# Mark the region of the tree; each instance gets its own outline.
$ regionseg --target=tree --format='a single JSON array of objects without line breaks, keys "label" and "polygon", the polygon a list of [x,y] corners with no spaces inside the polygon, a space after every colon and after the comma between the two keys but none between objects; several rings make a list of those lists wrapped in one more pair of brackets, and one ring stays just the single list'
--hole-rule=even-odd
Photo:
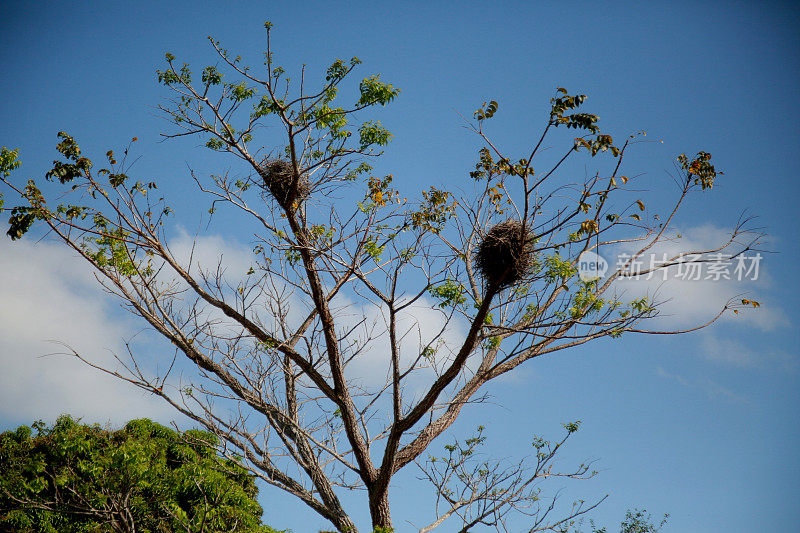
[{"label": "tree", "polygon": [[[501,525],[508,511],[531,512],[534,531],[564,525],[593,506],[578,507],[551,522],[536,485],[553,471],[538,469],[560,447],[537,440],[530,464],[507,467],[508,478],[493,478],[481,463],[471,462],[470,442],[449,445],[443,459],[426,461],[424,451],[447,430],[487,383],[531,360],[596,340],[631,333],[678,334],[710,325],[726,311],[757,304],[749,300],[731,301],[705,323],[683,331],[660,331],[647,326],[661,304],[652,296],[627,300],[617,289],[619,281],[634,273],[634,263],[661,241],[675,238],[673,222],[688,195],[711,189],[719,175],[707,151],[676,159],[677,199],[664,216],[648,213],[622,163],[640,139],[634,134],[620,144],[599,129],[598,116],[578,110],[587,97],[558,88],[543,119],[543,132],[522,155],[512,156],[490,138],[486,127],[498,110],[495,100],[481,106],[470,125],[481,145],[475,166],[459,193],[431,186],[419,196],[396,189],[391,175],[378,176],[370,163],[390,141],[391,133],[374,119],[358,121],[368,109],[388,105],[400,92],[377,75],[363,77],[353,104],[335,104],[359,59],[333,61],[315,90],[304,67],[294,85],[272,55],[268,22],[265,70],[257,72],[210,38],[220,61],[196,74],[169,52],[157,78],[176,98],[160,107],[177,129],[165,137],[195,137],[211,150],[237,159],[246,178],[190,173],[196,188],[208,198],[209,225],[221,207],[243,216],[242,231],[254,243],[248,272],[227,272],[221,258],[216,268],[203,268],[170,249],[167,220],[176,209],[157,193],[158,184],[130,178],[129,145],[120,159],[108,150],[106,166],[96,171],[70,134],[59,132],[61,156],[45,177],[76,199],[53,204],[33,179],[22,185],[11,178],[19,154],[6,148],[2,154],[3,183],[23,199],[10,209],[10,238],[21,238],[37,221],[94,267],[107,290],[117,295],[128,309],[175,346],[175,355],[195,369],[195,375],[148,371],[132,353],[122,369],[101,369],[158,396],[223,440],[223,453],[269,484],[291,493],[342,531],[357,531],[339,498],[340,490],[365,490],[373,528],[390,529],[389,482],[398,471],[416,462],[440,495],[435,526],[457,515],[468,524]],[[742,219],[727,241],[710,250],[686,250],[637,273],[669,268],[687,260],[708,261],[721,252],[747,253],[758,238]],[[603,277],[582,275],[578,259],[621,243],[638,246],[629,259]],[[555,181],[568,162],[583,157],[599,169],[578,183]],[[385,381],[366,384],[356,370],[359,360],[383,357],[386,363]],[[419,305],[442,316],[443,326],[426,338],[412,316]],[[562,153],[550,162],[543,150],[545,138],[566,143]],[[580,478],[592,473],[582,465],[566,476]],[[268,137],[277,130],[260,127],[269,122],[280,127],[282,140]],[[571,128],[580,136],[571,139],[557,133]],[[454,342],[448,335],[460,327],[465,333]],[[94,366],[82,353],[73,355]],[[568,436],[578,427],[567,423]]]},{"label": "tree", "polygon": [[257,491],[253,476],[234,462],[216,456],[217,439],[209,433],[195,430],[179,433],[146,419],[130,421],[123,429],[115,431],[84,425],[66,415],[59,418],[51,429],[41,422],[33,423],[35,434],[26,425],[0,435],[0,531],[76,531],[111,531],[123,533],[156,531],[274,533],[273,529],[260,525],[262,510],[255,499]]},{"label": "tree", "polygon": [[[658,525],[653,522],[651,515],[645,510],[634,509],[626,511],[626,516],[620,526],[620,533],[659,533],[667,522],[668,516],[666,514]],[[597,529],[591,520],[592,533],[608,533],[607,528],[603,528]]]}]

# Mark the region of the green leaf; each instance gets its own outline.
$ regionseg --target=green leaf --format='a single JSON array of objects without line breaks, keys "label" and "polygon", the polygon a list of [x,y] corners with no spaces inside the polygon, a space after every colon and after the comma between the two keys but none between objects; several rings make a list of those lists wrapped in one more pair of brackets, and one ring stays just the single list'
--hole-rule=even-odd
[{"label": "green leaf", "polygon": [[362,151],[374,145],[383,146],[387,145],[392,135],[390,132],[381,126],[380,122],[374,122],[370,121],[365,123],[359,128],[360,142],[360,147]]},{"label": "green leaf", "polygon": [[390,84],[385,84],[380,81],[380,75],[375,75],[363,79],[359,86],[360,94],[361,95],[357,103],[358,106],[369,106],[377,104],[384,106],[391,101],[401,92]]}]

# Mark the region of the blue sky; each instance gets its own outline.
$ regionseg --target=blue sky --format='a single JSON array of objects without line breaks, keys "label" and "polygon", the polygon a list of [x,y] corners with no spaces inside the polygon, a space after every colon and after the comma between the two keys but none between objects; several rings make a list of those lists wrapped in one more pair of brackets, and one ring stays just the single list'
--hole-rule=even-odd
[{"label": "blue sky", "polygon": [[[585,109],[600,116],[600,125],[618,138],[641,129],[656,143],[642,144],[627,162],[632,172],[646,172],[647,201],[659,206],[677,193],[668,175],[675,155],[707,150],[725,173],[712,192],[691,198],[677,225],[699,243],[733,225],[742,211],[755,215],[770,237],[759,281],[742,285],[684,286],[671,292],[674,323],[699,318],[734,291],[762,302],[759,316],[724,320],[707,331],[679,337],[631,337],[599,343],[531,362],[512,377],[489,387],[493,402],[468,410],[451,434],[465,436],[478,424],[486,425],[490,447],[504,457],[528,454],[531,435],[558,436],[561,422],[583,420],[564,461],[594,458],[601,475],[591,481],[565,486],[564,498],[611,496],[595,515],[600,524],[617,524],[628,507],[644,507],[656,514],[671,513],[669,531],[706,532],[790,531],[800,520],[799,494],[800,404],[797,319],[798,214],[800,161],[795,122],[800,110],[800,9],[789,3],[714,2],[616,3],[610,6],[584,2],[234,2],[113,2],[35,3],[6,1],[0,21],[0,145],[19,149],[23,163],[19,177],[42,176],[55,157],[56,132],[66,129],[96,158],[138,136],[138,173],[159,179],[166,194],[184,199],[176,205],[182,225],[196,226],[186,166],[211,173],[235,164],[187,142],[158,142],[169,126],[155,110],[167,95],[154,76],[166,50],[197,67],[214,62],[207,34],[256,65],[263,50],[263,20],[275,22],[274,51],[290,73],[302,63],[318,73],[334,58],[362,58],[361,75],[377,73],[403,91],[379,119],[396,135],[376,171],[393,174],[404,191],[414,192],[432,183],[451,187],[464,181],[480,144],[462,125],[482,101],[497,100],[501,107],[489,133],[511,152],[528,147],[546,119],[549,99],[558,85],[590,95]],[[62,359],[37,357],[53,351],[47,338],[74,343],[101,359],[137,326],[96,290],[79,265],[47,241],[0,242],[0,363],[0,429],[69,411],[88,420],[119,422],[142,414],[169,421],[170,413],[147,398]],[[268,524],[302,533],[325,524],[286,497],[266,488],[260,493]],[[393,485],[394,514],[399,524],[431,499],[409,472]],[[248,240],[222,219],[214,231],[227,245],[244,247]]]}]

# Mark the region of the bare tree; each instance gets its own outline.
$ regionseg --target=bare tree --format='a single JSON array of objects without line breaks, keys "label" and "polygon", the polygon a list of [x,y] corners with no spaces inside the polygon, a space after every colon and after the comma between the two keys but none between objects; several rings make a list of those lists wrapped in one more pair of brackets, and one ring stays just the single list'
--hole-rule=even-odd
[{"label": "bare tree", "polygon": [[433,530],[453,515],[459,516],[463,525],[458,531],[464,533],[477,525],[493,526],[506,531],[506,519],[509,514],[518,513],[532,517],[529,532],[546,531],[568,532],[576,525],[576,518],[592,510],[604,501],[605,497],[590,505],[581,500],[574,502],[572,508],[565,516],[552,520],[550,516],[556,506],[557,495],[547,500],[542,494],[541,481],[551,478],[587,479],[595,475],[588,464],[581,464],[571,472],[553,472],[553,462],[557,453],[569,437],[579,426],[579,422],[564,424],[567,433],[559,442],[553,443],[536,436],[532,442],[536,452],[534,465],[528,466],[524,460],[512,464],[493,458],[485,458],[480,449],[485,440],[482,426],[478,426],[477,435],[462,442],[457,440],[445,446],[447,454],[441,457],[429,456],[425,462],[417,462],[424,477],[437,488],[436,509],[436,520],[427,526],[421,528],[419,533],[426,533]]},{"label": "bare tree", "polygon": [[[95,268],[102,285],[175,347],[175,359],[188,361],[197,373],[152,373],[132,352],[118,358],[125,369],[102,369],[157,396],[222,439],[226,456],[236,459],[265,482],[293,494],[343,532],[357,529],[338,498],[340,489],[366,490],[373,529],[391,529],[389,483],[397,472],[415,461],[437,488],[440,503],[437,521],[420,529],[426,532],[450,517],[461,517],[464,531],[472,524],[491,524],[502,530],[506,513],[521,510],[531,513],[531,530],[556,530],[593,506],[576,507],[564,517],[548,521],[549,506],[539,506],[538,480],[553,472],[546,466],[563,442],[539,449],[530,466],[469,466],[460,446],[432,466],[420,458],[433,441],[452,425],[467,404],[480,401],[483,385],[535,358],[625,332],[677,334],[707,326],[728,310],[755,302],[731,302],[705,323],[682,331],[653,331],[645,323],[658,315],[658,302],[651,297],[628,300],[615,287],[630,272],[632,263],[663,240],[674,238],[674,216],[690,193],[711,188],[718,174],[707,152],[677,158],[677,200],[665,217],[649,216],[621,167],[626,154],[640,139],[634,134],[619,145],[598,129],[597,116],[577,111],[586,98],[559,87],[543,120],[543,132],[521,159],[510,156],[484,130],[499,105],[493,101],[477,110],[470,125],[483,147],[461,193],[429,187],[416,202],[392,187],[392,176],[375,176],[369,163],[392,137],[377,121],[355,122],[362,111],[391,102],[399,91],[374,75],[361,80],[355,105],[334,107],[341,84],[361,61],[333,61],[319,89],[310,90],[304,66],[293,85],[273,59],[267,22],[266,70],[256,72],[211,39],[220,63],[203,69],[198,79],[170,53],[158,78],[176,97],[161,108],[178,128],[166,137],[196,136],[211,150],[237,157],[249,171],[247,178],[191,175],[195,184],[209,200],[210,214],[223,207],[245,216],[251,226],[241,229],[254,244],[250,271],[229,273],[221,262],[207,269],[170,247],[164,225],[173,208],[155,193],[157,185],[129,180],[128,148],[120,160],[109,150],[107,168],[95,171],[72,137],[61,132],[58,150],[67,160],[55,163],[46,178],[67,186],[70,200],[53,207],[32,180],[22,186],[9,178],[17,153],[3,149],[3,182],[25,200],[11,210],[11,238],[20,238],[37,219]],[[621,243],[638,246],[629,261],[600,278],[581,278],[577,267],[581,253],[606,250]],[[654,266],[660,270],[681,263],[688,254],[704,262],[720,251],[747,252],[757,238],[741,222],[728,240],[709,250],[688,250]],[[613,161],[611,170],[568,185],[560,175],[569,159],[597,156]],[[573,128],[579,133],[549,165],[540,150],[556,129]],[[357,363],[367,357],[386,358],[385,379],[377,384],[357,374]],[[426,336],[412,314],[420,305],[442,316],[442,328]],[[280,126],[283,140],[274,144],[257,141],[275,131],[259,127],[267,121]],[[584,465],[563,475],[580,478],[591,474]],[[464,330],[455,343],[452,332]]]}]

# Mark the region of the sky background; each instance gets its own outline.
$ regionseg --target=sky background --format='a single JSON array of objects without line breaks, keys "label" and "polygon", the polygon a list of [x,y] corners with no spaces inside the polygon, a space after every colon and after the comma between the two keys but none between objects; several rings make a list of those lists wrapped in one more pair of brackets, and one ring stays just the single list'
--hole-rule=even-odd
[{"label": "sky background", "polygon": [[[800,366],[798,362],[798,215],[800,158],[795,121],[800,114],[800,9],[788,2],[614,2],[612,6],[585,2],[39,2],[5,2],[0,22],[0,146],[19,149],[23,163],[17,178],[42,177],[54,160],[57,131],[73,134],[87,154],[98,159],[110,148],[119,151],[136,135],[137,175],[159,179],[163,193],[177,199],[174,232],[178,243],[199,224],[187,169],[220,173],[236,162],[197,147],[197,142],[160,142],[159,134],[170,129],[155,108],[169,94],[154,81],[166,50],[198,68],[215,62],[208,34],[255,66],[261,63],[264,19],[275,23],[273,47],[279,62],[292,73],[303,63],[317,76],[335,58],[361,57],[360,75],[379,73],[403,92],[379,117],[396,136],[375,171],[393,174],[401,190],[411,193],[432,184],[453,188],[467,179],[480,143],[462,124],[482,102],[494,99],[501,105],[489,133],[512,153],[524,153],[546,121],[550,96],[558,85],[590,96],[584,108],[600,116],[600,126],[617,138],[642,129],[655,142],[638,145],[625,164],[631,174],[645,173],[643,199],[657,208],[678,195],[670,176],[675,155],[707,150],[724,174],[711,192],[692,196],[676,225],[691,243],[708,244],[732,227],[743,212],[758,216],[756,224],[769,234],[758,280],[746,283],[677,283],[662,289],[671,299],[663,325],[695,324],[737,293],[763,303],[759,311],[725,319],[703,332],[677,337],[623,337],[538,359],[488,389],[493,401],[467,410],[449,435],[466,436],[479,424],[485,425],[490,449],[501,457],[517,458],[529,453],[532,434],[556,438],[564,421],[584,421],[563,457],[565,465],[593,458],[601,474],[593,480],[561,486],[564,499],[610,497],[594,515],[599,524],[618,524],[628,507],[643,507],[656,514],[671,513],[667,531],[697,532],[791,531],[800,520]],[[100,362],[109,360],[125,339],[146,333],[99,289],[81,263],[51,241],[0,239],[0,430],[67,412],[88,421],[119,423],[145,415],[167,423],[174,415],[154,400],[62,356],[45,356],[61,349],[49,339],[70,344]],[[266,487],[260,494],[267,524],[301,533],[327,527],[323,521],[286,496]],[[408,472],[392,485],[393,515],[401,532],[407,520],[419,525],[433,495]],[[220,216],[204,249],[224,252],[230,261],[246,261],[248,238]],[[354,498],[345,502],[364,525],[364,502]],[[439,451],[446,438],[432,444]]]}]

